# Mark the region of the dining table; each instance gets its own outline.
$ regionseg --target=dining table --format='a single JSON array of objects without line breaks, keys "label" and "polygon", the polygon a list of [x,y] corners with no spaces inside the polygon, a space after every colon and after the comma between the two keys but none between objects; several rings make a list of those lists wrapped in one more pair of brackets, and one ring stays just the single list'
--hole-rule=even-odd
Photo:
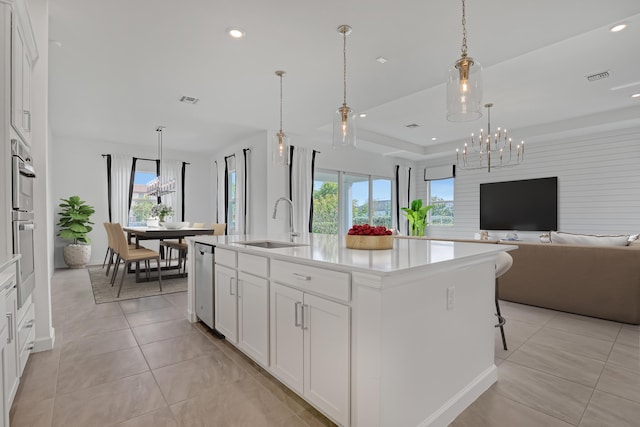
[{"label": "dining table", "polygon": [[[145,240],[157,240],[161,241],[167,239],[175,239],[182,240],[184,237],[202,235],[214,235],[215,228],[203,227],[204,228],[196,227],[168,228],[160,226],[156,227],[142,226],[130,226],[122,228],[127,234],[127,238],[129,242],[135,241],[136,248],[140,248],[140,241]],[[147,277],[141,277],[139,273],[141,271],[138,264],[135,270],[136,278],[136,282],[148,281]],[[185,277],[181,274],[163,274],[162,278],[170,279],[174,278]],[[161,267],[163,271],[165,270],[178,269],[177,265]]]}]

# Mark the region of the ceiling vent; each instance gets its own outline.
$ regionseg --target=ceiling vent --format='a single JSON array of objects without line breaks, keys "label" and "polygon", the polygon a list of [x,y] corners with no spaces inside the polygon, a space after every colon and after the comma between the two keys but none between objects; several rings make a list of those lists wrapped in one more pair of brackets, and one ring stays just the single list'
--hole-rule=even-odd
[{"label": "ceiling vent", "polygon": [[195,104],[200,100],[197,98],[187,96],[183,96],[180,98],[180,102],[191,104]]},{"label": "ceiling vent", "polygon": [[608,78],[610,75],[609,71],[605,71],[603,72],[602,72],[586,76],[587,80],[590,82],[596,81],[599,80],[606,78]]},{"label": "ceiling vent", "polygon": [[408,128],[416,128],[420,126],[419,124],[413,123],[412,124],[404,125]]}]

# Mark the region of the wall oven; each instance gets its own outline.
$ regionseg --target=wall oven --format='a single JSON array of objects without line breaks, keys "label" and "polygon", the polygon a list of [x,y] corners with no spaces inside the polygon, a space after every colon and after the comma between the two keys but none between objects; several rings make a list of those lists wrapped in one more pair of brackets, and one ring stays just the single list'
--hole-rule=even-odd
[{"label": "wall oven", "polygon": [[12,219],[13,253],[22,255],[18,262],[18,284],[17,289],[18,307],[22,306],[35,287],[34,262],[34,243],[33,236],[35,228],[33,206],[33,191],[36,174],[28,148],[21,140],[11,140],[12,156]]}]

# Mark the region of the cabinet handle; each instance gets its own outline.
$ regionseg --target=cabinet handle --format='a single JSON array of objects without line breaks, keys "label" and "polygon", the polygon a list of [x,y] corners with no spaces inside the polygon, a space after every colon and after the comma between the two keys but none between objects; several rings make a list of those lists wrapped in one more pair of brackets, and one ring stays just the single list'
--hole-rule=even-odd
[{"label": "cabinet handle", "polygon": [[296,302],[295,305],[295,318],[294,325],[297,327],[301,326],[301,322],[299,320],[299,308],[301,307],[302,303],[300,302]]},{"label": "cabinet handle", "polygon": [[8,333],[7,344],[11,343],[12,342],[14,338],[13,329],[13,313],[6,313],[6,315],[8,323]]},{"label": "cabinet handle", "polygon": [[230,295],[235,295],[234,291],[233,286],[235,279],[236,278],[231,278],[229,284],[230,282],[230,287],[229,292],[230,290]]},{"label": "cabinet handle", "polygon": [[24,126],[24,118],[23,121],[23,127],[25,131],[30,132],[31,132],[31,112],[28,110],[23,110],[23,114],[26,118],[26,126]]},{"label": "cabinet handle", "polygon": [[308,276],[297,273],[292,273],[292,277],[293,276],[298,279],[307,281],[311,280],[311,276]]},{"label": "cabinet handle", "polygon": [[[309,327],[308,323],[308,319],[309,315],[308,316],[309,305],[303,304],[302,307],[302,328],[303,330],[307,330]],[[305,316],[305,312],[307,313]]]},{"label": "cabinet handle", "polygon": [[35,344],[31,343],[30,344],[27,348],[27,350],[31,351],[32,350],[34,349],[34,345]]}]

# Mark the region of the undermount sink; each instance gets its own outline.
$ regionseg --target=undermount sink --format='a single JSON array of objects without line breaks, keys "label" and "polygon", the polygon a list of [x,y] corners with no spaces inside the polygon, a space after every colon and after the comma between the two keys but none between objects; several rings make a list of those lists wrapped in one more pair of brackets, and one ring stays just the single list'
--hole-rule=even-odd
[{"label": "undermount sink", "polygon": [[304,246],[309,246],[305,244],[284,242],[267,240],[261,241],[244,241],[234,242],[234,243],[263,248],[270,249],[284,248]]}]

